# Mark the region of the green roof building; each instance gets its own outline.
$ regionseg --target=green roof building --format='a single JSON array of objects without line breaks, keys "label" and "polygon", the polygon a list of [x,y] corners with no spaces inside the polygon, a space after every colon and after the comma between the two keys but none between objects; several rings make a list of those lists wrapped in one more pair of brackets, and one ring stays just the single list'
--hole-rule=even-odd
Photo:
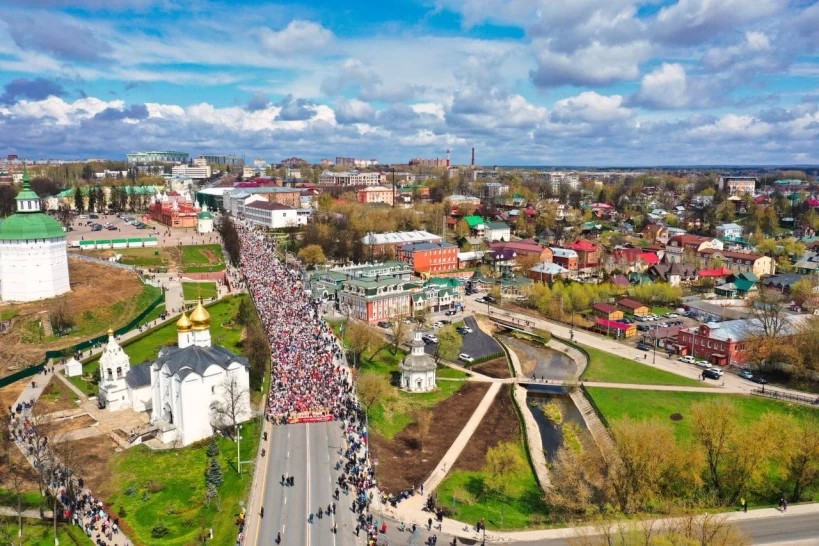
[{"label": "green roof building", "polygon": [[0,222],[0,301],[32,301],[54,297],[70,290],[68,271],[66,236],[64,230],[58,221],[42,212],[40,198],[30,187],[30,178],[24,166],[23,179],[23,186],[16,198],[17,212]]}]

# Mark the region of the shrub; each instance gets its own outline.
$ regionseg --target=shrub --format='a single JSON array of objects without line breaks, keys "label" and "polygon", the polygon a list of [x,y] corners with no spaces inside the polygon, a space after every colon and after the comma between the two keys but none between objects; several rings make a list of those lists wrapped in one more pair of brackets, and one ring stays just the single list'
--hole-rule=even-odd
[{"label": "shrub", "polygon": [[124,494],[127,496],[132,496],[136,495],[137,490],[136,486],[129,486],[124,490]]},{"label": "shrub", "polygon": [[155,525],[151,530],[151,536],[156,539],[161,538],[169,534],[171,530],[167,526],[162,523]]},{"label": "shrub", "polygon": [[124,506],[120,506],[117,512],[118,516],[122,518],[126,518],[128,514],[128,513]]},{"label": "shrub", "polygon": [[149,483],[147,488],[150,493],[156,493],[161,492],[164,488],[165,487],[163,483],[159,482],[153,482],[153,481]]}]

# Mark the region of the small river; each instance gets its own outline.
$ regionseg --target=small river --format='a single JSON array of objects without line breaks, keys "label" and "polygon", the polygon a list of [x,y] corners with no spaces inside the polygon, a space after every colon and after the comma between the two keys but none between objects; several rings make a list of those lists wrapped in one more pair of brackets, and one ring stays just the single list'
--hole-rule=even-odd
[{"label": "small river", "polygon": [[554,381],[562,381],[574,379],[577,374],[577,367],[574,361],[562,352],[554,350],[532,341],[520,339],[508,334],[501,334],[496,337],[518,356],[523,374],[531,377],[533,373],[537,379],[544,379]]},{"label": "small river", "polygon": [[526,399],[527,407],[536,421],[541,434],[542,448],[546,454],[546,458],[549,463],[553,462],[558,449],[563,445],[564,437],[562,427],[555,424],[544,413],[542,406],[552,401],[560,408],[563,415],[563,426],[569,423],[574,424],[579,438],[584,445],[589,445],[591,437],[580,412],[568,395],[529,392]]}]

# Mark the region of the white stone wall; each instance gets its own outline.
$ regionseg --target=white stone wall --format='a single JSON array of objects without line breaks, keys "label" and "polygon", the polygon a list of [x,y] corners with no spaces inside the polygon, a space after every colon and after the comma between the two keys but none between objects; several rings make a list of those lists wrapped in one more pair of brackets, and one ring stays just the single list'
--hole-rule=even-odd
[{"label": "white stone wall", "polygon": [[62,237],[58,239],[9,241],[0,242],[0,300],[9,301],[32,301],[54,297],[70,291],[66,239]]}]

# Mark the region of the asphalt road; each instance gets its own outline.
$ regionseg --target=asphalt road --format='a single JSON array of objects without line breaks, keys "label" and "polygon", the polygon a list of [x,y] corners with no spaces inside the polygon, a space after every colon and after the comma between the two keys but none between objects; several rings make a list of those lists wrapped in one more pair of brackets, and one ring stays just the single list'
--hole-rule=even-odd
[{"label": "asphalt road", "polygon": [[[274,546],[277,533],[281,533],[283,546],[353,546],[359,544],[353,532],[355,525],[351,505],[352,497],[341,494],[335,516],[328,516],[308,522],[309,515],[316,512],[320,506],[325,510],[333,501],[332,496],[339,473],[334,467],[339,458],[338,449],[344,445],[339,422],[274,426],[267,447],[263,500],[264,514],[256,537],[247,537],[246,544]],[[294,476],[295,486],[283,486],[280,482],[282,475]],[[331,533],[333,521],[337,524],[338,534]]]},{"label": "asphalt road", "polygon": [[[815,514],[807,514],[795,515],[784,514],[775,516],[736,522],[736,526],[756,545],[797,545],[802,546],[819,545],[819,521]],[[403,532],[398,531],[394,521],[389,521],[388,532],[378,544],[393,546],[412,546],[425,544],[429,536],[433,534],[438,534],[438,544],[444,546],[452,543],[452,536],[427,531],[425,524],[416,530],[416,537],[412,536],[408,529]],[[540,539],[528,541],[515,541],[510,544],[524,546],[568,546],[569,542],[563,538],[554,539]],[[472,539],[457,539],[457,545],[479,545],[481,541]]]}]

